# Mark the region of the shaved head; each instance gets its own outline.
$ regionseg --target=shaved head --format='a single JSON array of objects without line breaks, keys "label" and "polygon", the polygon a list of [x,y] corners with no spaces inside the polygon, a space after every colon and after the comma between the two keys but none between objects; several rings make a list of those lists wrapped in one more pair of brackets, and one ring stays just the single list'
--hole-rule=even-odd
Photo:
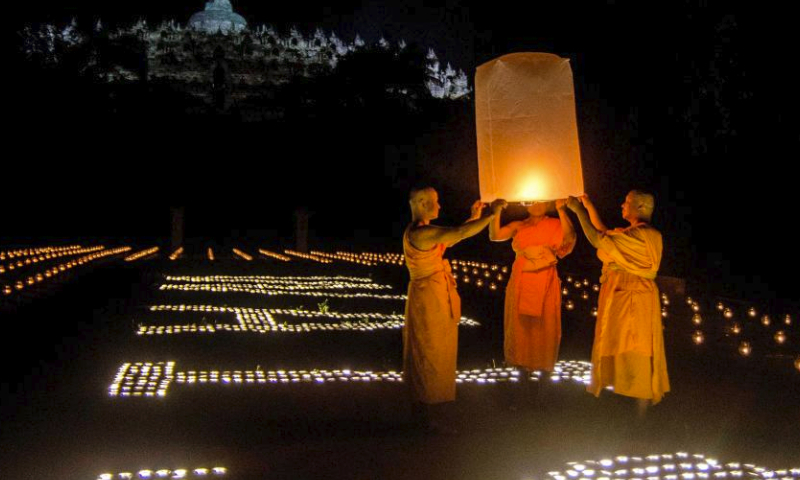
[{"label": "shaved head", "polygon": [[652,194],[637,190],[632,190],[629,194],[640,219],[644,220],[649,222],[651,220],[655,204],[654,196]]},{"label": "shaved head", "polygon": [[436,190],[431,187],[424,187],[411,190],[409,197],[409,202],[413,220],[418,221],[422,220],[429,221],[438,217],[439,210],[438,197]]},{"label": "shaved head", "polygon": [[409,201],[412,205],[430,196],[431,192],[432,193],[436,191],[431,187],[422,187],[411,190],[409,197]]}]

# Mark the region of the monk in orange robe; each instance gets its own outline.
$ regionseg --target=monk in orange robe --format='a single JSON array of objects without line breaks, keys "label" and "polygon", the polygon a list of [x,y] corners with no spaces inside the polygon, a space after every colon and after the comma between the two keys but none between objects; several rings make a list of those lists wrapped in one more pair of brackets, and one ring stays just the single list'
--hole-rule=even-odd
[{"label": "monk in orange robe", "polygon": [[[516,255],[506,289],[504,316],[504,354],[506,364],[522,368],[527,379],[531,370],[552,371],[558,358],[561,335],[561,289],[556,267],[557,260],[571,253],[575,245],[576,235],[571,221],[565,211],[565,200],[555,201],[559,219],[553,218],[546,215],[551,202],[536,202],[528,207],[528,218],[500,226],[500,215],[496,215],[488,227],[491,241],[505,241],[513,238],[512,247]],[[500,199],[499,208],[504,208],[506,203]]]},{"label": "monk in orange robe", "polygon": [[411,191],[410,200],[412,223],[406,228],[403,238],[405,260],[410,274],[403,332],[403,348],[404,380],[410,388],[412,400],[422,405],[423,420],[430,430],[446,432],[454,430],[445,426],[441,410],[432,406],[455,400],[458,327],[461,317],[460,298],[456,290],[449,263],[443,259],[444,250],[466,238],[476,235],[488,225],[493,216],[481,217],[483,206],[478,200],[472,207],[471,217],[463,225],[456,227],[442,227],[429,224],[439,216],[438,194],[432,187]]},{"label": "monk in orange robe", "polygon": [[654,208],[654,199],[652,195],[635,190],[628,193],[622,206],[622,217],[631,224],[626,228],[610,230],[605,227],[588,196],[577,199],[571,196],[566,205],[575,212],[590,243],[597,248],[598,257],[603,263],[599,301],[592,356],[592,381],[586,390],[598,397],[603,387],[612,386],[615,393],[637,399],[639,415],[643,415],[648,405],[657,404],[670,389],[665,354],[659,291],[654,280],[657,274],[662,256],[662,235],[649,224]]}]

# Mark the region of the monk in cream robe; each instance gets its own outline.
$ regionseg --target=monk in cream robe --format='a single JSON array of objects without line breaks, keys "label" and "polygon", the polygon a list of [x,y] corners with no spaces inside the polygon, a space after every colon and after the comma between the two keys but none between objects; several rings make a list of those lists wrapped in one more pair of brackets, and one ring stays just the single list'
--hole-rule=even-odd
[{"label": "monk in cream robe", "polygon": [[[430,221],[438,218],[440,208],[436,191],[430,187],[412,191],[410,198],[412,221],[405,231],[403,241],[405,259],[410,275],[403,333],[403,348],[404,380],[409,386],[412,399],[424,405],[435,405],[455,400],[455,378],[457,354],[457,330],[460,319],[460,301],[448,262],[441,258],[446,248],[478,233],[486,227],[493,216],[481,217],[483,206],[479,201],[473,205],[470,218],[463,225],[456,227],[443,227],[431,225]],[[429,413],[428,423],[436,423]]]},{"label": "monk in cream robe", "polygon": [[516,254],[506,291],[504,313],[504,354],[506,364],[529,370],[552,371],[558,358],[561,336],[561,288],[556,267],[557,261],[570,253],[575,246],[576,236],[572,223],[565,211],[565,200],[560,200],[555,203],[560,219],[553,218],[546,215],[550,202],[536,202],[529,206],[527,219],[510,223],[502,227],[498,216],[490,223],[489,232],[491,241],[504,241],[512,238],[512,247]]},{"label": "monk in cream robe", "polygon": [[615,393],[639,399],[640,414],[650,404],[657,404],[670,389],[666,363],[659,292],[654,280],[658,271],[662,255],[662,235],[649,224],[654,206],[652,195],[632,190],[622,205],[622,216],[631,224],[627,228],[611,230],[605,228],[590,200],[585,196],[580,199],[570,198],[567,206],[576,213],[590,243],[597,248],[597,253],[603,265],[595,335],[592,353],[592,376],[588,391],[598,397],[603,387],[612,386]]}]

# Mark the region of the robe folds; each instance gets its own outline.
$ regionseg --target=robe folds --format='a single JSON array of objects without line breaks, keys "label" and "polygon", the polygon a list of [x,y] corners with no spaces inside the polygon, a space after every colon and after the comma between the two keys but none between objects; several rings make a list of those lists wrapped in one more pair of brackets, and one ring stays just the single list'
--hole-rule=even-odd
[{"label": "robe folds", "polygon": [[654,280],[657,274],[662,254],[662,237],[659,231],[647,224],[641,223],[624,229],[609,230],[600,236],[597,253],[603,265],[594,342],[592,352],[592,378],[587,390],[598,397],[603,387],[612,386],[615,393],[636,398],[652,400],[653,404],[657,404],[670,389],[663,338],[663,330],[659,291]]},{"label": "robe folds", "polygon": [[564,243],[560,220],[546,216],[534,225],[522,227],[516,233],[512,242],[512,247],[517,254],[506,289],[504,313],[504,352],[506,364],[533,370],[552,371],[558,358],[561,336],[561,288],[555,264],[533,272],[524,270],[530,258],[541,258],[540,249],[549,249],[551,253],[550,258],[563,257],[570,253],[575,245],[574,241]]}]

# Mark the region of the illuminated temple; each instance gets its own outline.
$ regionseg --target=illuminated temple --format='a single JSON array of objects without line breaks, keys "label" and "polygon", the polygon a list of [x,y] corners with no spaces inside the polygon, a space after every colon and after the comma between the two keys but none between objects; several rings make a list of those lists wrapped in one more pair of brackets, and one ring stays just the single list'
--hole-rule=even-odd
[{"label": "illuminated temple", "polygon": [[214,34],[218,31],[237,32],[244,30],[247,26],[246,20],[240,15],[234,12],[229,0],[215,0],[207,2],[204,11],[195,13],[190,19],[188,27],[199,31],[203,31]]},{"label": "illuminated temple", "polygon": [[[210,100],[215,68],[223,64],[229,86],[229,94],[234,101],[268,95],[270,90],[299,78],[310,78],[332,72],[343,57],[356,52],[372,48],[396,55],[408,48],[404,40],[393,44],[382,38],[374,45],[369,45],[358,35],[352,40],[341,39],[334,33],[327,34],[320,29],[306,35],[294,27],[285,35],[268,25],[250,26],[245,18],[235,12],[229,0],[213,0],[206,3],[205,9],[192,15],[186,25],[170,21],[151,26],[143,19],[127,27],[107,28],[98,20],[91,34],[79,28],[76,19],[64,27],[50,24],[28,27],[22,32],[23,50],[27,57],[46,65],[57,65],[70,55],[79,54],[98,39],[107,39],[117,52],[128,51],[128,55],[116,55],[98,60],[92,57],[86,59],[87,68],[93,67],[99,80],[111,83],[130,83],[144,80],[176,86],[193,96]],[[424,85],[408,85],[399,80],[396,85],[386,85],[388,95],[412,97],[424,91],[434,98],[449,100],[463,98],[472,91],[466,74],[439,60],[433,49],[428,49],[425,58],[425,72]]]}]

